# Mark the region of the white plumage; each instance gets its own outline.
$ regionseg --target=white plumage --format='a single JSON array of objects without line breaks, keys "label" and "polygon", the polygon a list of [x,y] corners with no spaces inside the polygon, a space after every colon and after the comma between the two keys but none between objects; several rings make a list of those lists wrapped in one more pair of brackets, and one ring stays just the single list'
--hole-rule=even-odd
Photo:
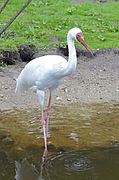
[{"label": "white plumage", "polygon": [[67,65],[67,62],[63,57],[54,55],[46,55],[48,56],[43,56],[35,59],[29,62],[22,71],[19,76],[17,80],[17,84],[16,89],[17,92],[22,92],[28,90],[28,88],[33,87],[35,87],[39,89],[44,91],[44,90],[53,88],[57,87],[57,86],[62,78],[64,77],[63,72]]},{"label": "white plumage", "polygon": [[[35,89],[38,96],[38,99],[41,106],[41,119],[44,135],[45,149],[47,152],[47,140],[48,126],[48,122],[51,105],[51,100],[53,93],[53,92],[58,86],[61,82],[64,77],[69,75],[74,72],[76,68],[77,62],[76,52],[74,44],[74,40],[77,40],[93,55],[87,44],[85,43],[84,38],[82,32],[79,28],[73,28],[68,32],[67,39],[69,54],[68,62],[65,58],[57,55],[48,55],[37,58],[29,62],[21,72],[17,80],[16,88],[16,92],[22,92],[27,90],[31,88]],[[44,109],[44,105],[45,91],[46,90],[49,89],[50,93],[48,105],[48,109],[45,115]]]}]

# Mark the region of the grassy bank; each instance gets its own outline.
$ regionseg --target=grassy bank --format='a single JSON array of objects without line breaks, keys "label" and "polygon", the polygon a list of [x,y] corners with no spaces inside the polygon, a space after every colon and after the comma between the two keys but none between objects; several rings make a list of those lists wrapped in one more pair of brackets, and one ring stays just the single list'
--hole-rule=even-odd
[{"label": "grassy bank", "polygon": [[[103,4],[99,3],[92,3],[72,4],[67,0],[44,0],[40,1],[38,0],[34,0],[30,5],[17,19],[2,36],[0,40],[0,49],[17,49],[18,46],[22,44],[34,44],[37,48],[42,50],[54,48],[60,45],[61,46],[66,44],[66,37],[67,31],[71,28],[76,26],[81,28],[85,36],[85,38],[89,44],[93,49],[100,48],[114,48],[119,47],[119,23],[118,12],[119,2],[112,2]],[[5,23],[18,11],[25,1],[23,0],[18,1],[16,0],[11,0],[1,15],[0,22],[0,28],[2,28]],[[0,0],[0,4],[2,4],[3,0]]]}]

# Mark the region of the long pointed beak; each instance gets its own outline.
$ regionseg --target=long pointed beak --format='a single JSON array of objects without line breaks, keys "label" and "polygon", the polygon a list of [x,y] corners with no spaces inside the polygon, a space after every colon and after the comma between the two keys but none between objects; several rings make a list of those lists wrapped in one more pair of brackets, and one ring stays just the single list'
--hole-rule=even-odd
[{"label": "long pointed beak", "polygon": [[85,41],[84,39],[82,42],[81,40],[81,43],[90,53],[93,58],[94,56],[92,50],[90,49],[88,45]]}]

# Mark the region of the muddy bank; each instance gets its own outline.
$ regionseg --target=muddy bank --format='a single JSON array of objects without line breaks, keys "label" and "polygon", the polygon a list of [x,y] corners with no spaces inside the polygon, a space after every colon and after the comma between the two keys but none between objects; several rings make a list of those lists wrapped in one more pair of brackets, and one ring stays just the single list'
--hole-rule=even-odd
[{"label": "muddy bank", "polygon": [[[79,55],[78,60],[77,70],[71,76],[64,79],[64,83],[58,88],[56,93],[56,97],[54,97],[54,105],[58,105],[72,103],[76,102],[83,103],[119,103],[119,49],[115,49],[111,50],[104,50],[96,52],[96,55],[94,59],[87,57],[83,53]],[[0,71],[0,108],[1,110],[5,109],[18,108],[34,108],[39,106],[37,100],[36,95],[32,92],[30,91],[20,95],[16,94],[15,93],[15,85],[16,83],[14,79],[15,78],[19,75],[20,71],[22,70],[26,63],[24,62],[17,62],[16,65],[9,66],[1,70]],[[50,54],[54,54],[58,52],[50,52]]]}]

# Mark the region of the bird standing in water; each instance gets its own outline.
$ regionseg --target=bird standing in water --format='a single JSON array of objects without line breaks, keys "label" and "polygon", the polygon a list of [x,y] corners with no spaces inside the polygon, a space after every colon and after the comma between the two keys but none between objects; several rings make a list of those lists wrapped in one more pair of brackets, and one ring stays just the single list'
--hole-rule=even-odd
[{"label": "bird standing in water", "polygon": [[[89,48],[84,39],[81,29],[77,28],[73,28],[68,32],[67,37],[67,39],[69,55],[68,61],[64,58],[62,56],[56,55],[48,55],[36,58],[29,62],[23,69],[18,77],[16,87],[16,92],[23,92],[31,88],[35,89],[41,108],[41,122],[43,130],[45,147],[45,151],[47,152],[47,145],[48,127],[48,123],[51,107],[51,100],[55,90],[59,85],[65,77],[71,74],[75,71],[77,63],[76,49],[75,48],[74,41],[76,40],[80,42],[91,54],[93,56],[92,52]],[[44,110],[45,91],[48,89],[49,91],[49,98],[48,103],[47,110]]]}]

